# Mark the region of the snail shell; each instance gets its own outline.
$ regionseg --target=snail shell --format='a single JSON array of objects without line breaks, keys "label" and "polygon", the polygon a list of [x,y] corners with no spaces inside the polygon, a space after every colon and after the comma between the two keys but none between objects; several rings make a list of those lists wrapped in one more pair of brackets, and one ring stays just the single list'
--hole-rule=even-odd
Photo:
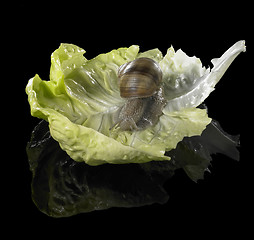
[{"label": "snail shell", "polygon": [[135,60],[127,63],[121,66],[118,71],[118,76],[120,80],[120,93],[121,97],[126,98],[144,98],[149,97],[155,94],[158,90],[162,80],[162,72],[158,63],[153,60],[149,58],[139,58]]},{"label": "snail shell", "polygon": [[126,102],[120,109],[117,116],[115,123],[112,128],[118,126],[122,131],[129,130],[142,130],[157,123],[158,120],[166,103],[166,102],[163,96],[163,91],[161,87],[160,87],[162,79],[162,72],[158,63],[151,59],[147,58],[139,58],[135,60],[127,63],[121,66],[118,71],[118,75],[120,82],[120,93],[121,97],[126,98]]}]

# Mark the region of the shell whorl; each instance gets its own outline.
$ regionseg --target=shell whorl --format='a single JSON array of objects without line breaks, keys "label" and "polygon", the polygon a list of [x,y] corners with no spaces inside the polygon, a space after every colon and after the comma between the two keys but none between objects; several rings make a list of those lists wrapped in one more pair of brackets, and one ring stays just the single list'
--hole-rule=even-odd
[{"label": "shell whorl", "polygon": [[160,68],[158,63],[153,60],[149,58],[139,58],[120,66],[118,72],[118,76],[120,80],[120,93],[121,97],[126,98],[143,98],[152,96],[159,89],[162,78],[162,72]]}]

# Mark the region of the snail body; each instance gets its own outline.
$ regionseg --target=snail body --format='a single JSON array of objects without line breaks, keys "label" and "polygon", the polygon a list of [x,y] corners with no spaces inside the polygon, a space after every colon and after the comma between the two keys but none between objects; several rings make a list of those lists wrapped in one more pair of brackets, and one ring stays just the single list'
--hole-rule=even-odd
[{"label": "snail body", "polygon": [[162,113],[162,110],[166,102],[163,97],[163,92],[161,86],[162,76],[162,72],[160,68],[158,63],[151,59],[147,58],[139,58],[120,66],[118,72],[119,84],[121,97],[126,99],[125,104],[121,107],[117,116],[116,122],[113,127],[117,126],[122,130],[143,130],[149,126],[154,125],[158,121],[159,117]]}]

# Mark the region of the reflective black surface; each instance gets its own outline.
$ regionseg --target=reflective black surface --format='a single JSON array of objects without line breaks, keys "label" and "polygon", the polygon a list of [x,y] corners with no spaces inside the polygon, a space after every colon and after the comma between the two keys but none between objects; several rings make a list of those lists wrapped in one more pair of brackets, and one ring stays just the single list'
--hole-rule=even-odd
[{"label": "reflective black surface", "polygon": [[172,161],[152,162],[141,164],[126,164],[120,165],[106,164],[94,167],[81,162],[75,162],[60,148],[58,143],[51,137],[48,127],[48,123],[43,120],[34,128],[31,138],[27,145],[27,152],[30,169],[33,173],[31,189],[32,191],[32,199],[39,210],[52,217],[66,217],[86,212],[97,210],[107,209],[113,207],[136,207],[158,203],[163,204],[167,202],[169,197],[167,192],[163,186],[166,181],[173,176],[176,169],[182,168],[186,173],[190,179],[196,182],[204,177],[204,171],[209,171],[208,168],[212,159],[211,154],[218,153],[222,153],[236,160],[239,160],[239,153],[237,147],[239,144],[239,136],[231,136],[225,133],[216,121],[211,122],[201,136],[186,138],[179,142],[176,149],[166,153],[170,157]]}]

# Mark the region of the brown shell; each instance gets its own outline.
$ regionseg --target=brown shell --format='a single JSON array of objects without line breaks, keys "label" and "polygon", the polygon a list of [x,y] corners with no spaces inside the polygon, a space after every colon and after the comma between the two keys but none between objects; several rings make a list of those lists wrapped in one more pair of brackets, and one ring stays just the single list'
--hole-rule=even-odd
[{"label": "brown shell", "polygon": [[155,92],[159,89],[162,78],[162,72],[158,63],[153,60],[149,58],[139,58],[120,66],[118,72],[118,76],[120,80],[120,93],[121,97],[126,98],[143,98],[152,96]]}]

